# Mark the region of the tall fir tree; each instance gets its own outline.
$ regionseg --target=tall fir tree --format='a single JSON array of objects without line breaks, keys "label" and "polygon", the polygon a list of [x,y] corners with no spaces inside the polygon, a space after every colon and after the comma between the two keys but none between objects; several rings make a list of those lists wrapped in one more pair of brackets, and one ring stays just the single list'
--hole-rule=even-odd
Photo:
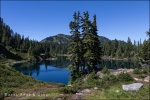
[{"label": "tall fir tree", "polygon": [[102,49],[100,41],[98,35],[97,31],[99,31],[97,29],[96,16],[95,14],[94,17],[93,23],[91,23],[90,33],[91,35],[89,39],[91,39],[89,42],[90,46],[89,44],[90,47],[88,48],[90,52],[89,56],[88,54],[89,59],[88,57],[89,61],[88,59],[89,62],[88,62],[90,66],[91,71],[95,71],[96,73],[97,69],[96,65],[100,63],[102,54]]},{"label": "tall fir tree", "polygon": [[148,37],[148,39],[143,42],[143,45],[141,49],[141,56],[145,63],[146,62],[150,64],[150,28],[149,31],[146,32],[146,33]]},{"label": "tall fir tree", "polygon": [[79,77],[80,73],[80,68],[82,65],[82,60],[83,62],[82,57],[83,55],[82,50],[82,46],[81,35],[79,29],[80,29],[79,22],[80,24],[79,19],[79,13],[80,15],[79,11],[77,16],[77,13],[75,12],[73,16],[74,20],[75,21],[71,21],[69,27],[70,25],[71,33],[70,31],[72,39],[70,42],[69,48],[68,52],[69,50],[69,54],[71,54],[70,59],[72,63],[70,66],[70,67],[72,71],[71,75],[72,77],[72,81]]}]

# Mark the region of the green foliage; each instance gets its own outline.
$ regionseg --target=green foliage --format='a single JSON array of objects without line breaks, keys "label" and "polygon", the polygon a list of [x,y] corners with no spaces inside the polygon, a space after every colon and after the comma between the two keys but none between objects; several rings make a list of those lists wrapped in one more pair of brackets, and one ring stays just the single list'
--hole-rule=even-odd
[{"label": "green foliage", "polygon": [[[24,59],[27,59],[31,57],[38,56],[41,54],[45,54],[45,57],[42,58],[44,59],[54,56],[54,57],[57,56],[58,52],[60,54],[66,54],[67,52],[67,46],[68,46],[67,44],[63,45],[58,43],[52,43],[50,44],[42,42],[39,42],[35,40],[30,40],[29,37],[24,37],[24,35],[22,36],[19,34],[15,32],[15,34],[13,31],[9,26],[4,23],[2,18],[0,17],[1,32],[0,37],[0,46],[1,44],[4,48],[8,48],[7,50],[3,49],[0,50],[0,54],[4,55],[3,56],[8,58],[8,57],[12,59],[21,59],[21,57]],[[26,53],[27,56],[23,57],[21,56],[17,54],[23,54],[21,53]],[[14,52],[11,52],[12,51]]]},{"label": "green foliage", "polygon": [[141,52],[141,57],[146,61],[144,62],[150,61],[150,39],[149,41],[147,40],[148,41],[145,40],[143,44]]},{"label": "green foliage", "polygon": [[[133,99],[138,100],[149,100],[149,84],[144,84],[144,86],[137,91],[124,91],[122,88],[122,84],[125,84],[123,83],[117,83],[119,84],[115,84],[111,86],[110,87],[110,88],[99,91],[90,93],[91,94],[84,94],[84,99],[87,100],[85,99],[90,100],[102,100],[100,99],[105,100],[115,100],[113,99],[118,100],[135,100]],[[115,91],[118,90],[118,92]]]},{"label": "green foliage", "polygon": [[137,76],[139,77],[137,78],[145,78],[147,76],[143,74],[141,74]]},{"label": "green foliage", "polygon": [[95,77],[95,72],[93,72],[95,71],[91,72],[88,76],[86,80],[86,82],[90,83],[94,81]]},{"label": "green foliage", "polygon": [[140,74],[140,70],[137,68],[135,68],[133,72],[135,74]]},{"label": "green foliage", "polygon": [[60,88],[60,92],[67,94],[72,93],[76,93],[77,92],[75,88],[66,86],[64,87],[61,89]]},{"label": "green foliage", "polygon": [[111,75],[107,75],[103,77],[102,80],[106,83],[111,84],[109,83],[114,83],[118,81],[116,77],[117,76]]},{"label": "green foliage", "polygon": [[143,74],[147,74],[148,72],[148,70],[147,69],[143,69],[142,72]]},{"label": "green foliage", "polygon": [[120,73],[118,76],[118,80],[121,81],[132,81],[134,79],[127,73]]},{"label": "green foliage", "polygon": [[80,73],[86,71],[82,68],[86,66],[84,65],[87,64],[87,72],[84,73],[91,73],[91,72],[96,70],[96,65],[100,63],[101,57],[102,54],[100,41],[97,33],[96,16],[95,14],[92,23],[89,19],[89,15],[88,12],[85,12],[84,15],[84,19],[81,15],[80,17],[80,12],[76,13],[76,11],[73,16],[74,20],[75,21],[71,21],[69,25],[71,32],[70,31],[72,39],[70,42],[68,51],[70,51],[67,53],[71,54],[70,59],[72,62],[71,67],[72,65],[71,71],[72,69],[71,78],[72,76],[72,80],[77,80],[75,79],[82,76],[81,74],[83,73]]},{"label": "green foliage", "polygon": [[101,59],[102,51],[102,49],[100,41],[98,37],[97,30],[98,32],[97,28],[96,19],[96,15],[93,16],[93,21],[92,23],[89,19],[89,15],[88,12],[85,12],[84,14],[84,18],[85,18],[83,22],[84,27],[82,27],[83,31],[82,30],[83,34],[82,32],[83,36],[83,43],[85,52],[84,57],[84,59],[87,59],[84,61],[87,61],[87,65],[89,70],[94,71],[96,71],[96,65],[100,63]]},{"label": "green foliage", "polygon": [[106,89],[104,88],[109,88],[109,85],[111,85],[119,81],[117,79],[114,75],[107,75],[101,79],[100,79],[97,77],[95,77],[95,73],[93,71],[92,73],[88,75],[86,80],[84,81],[83,82],[83,78],[78,78],[74,83],[73,81],[73,86],[77,88],[92,88],[97,87],[102,88]]},{"label": "green foliage", "polygon": [[33,87],[38,85],[41,86],[39,85],[44,84],[43,82],[39,81],[36,80],[31,77],[27,76],[24,75],[18,72],[14,69],[8,66],[2,65],[0,65],[0,71],[1,79],[0,83],[1,89],[1,93],[11,93],[9,92],[13,93],[17,91],[15,90],[19,88],[20,89]]},{"label": "green foliage", "polygon": [[83,56],[83,53],[82,48],[83,48],[81,39],[81,35],[79,29],[79,23],[80,25],[79,18],[80,14],[79,11],[77,16],[76,11],[73,16],[74,16],[74,21],[72,22],[71,20],[69,27],[70,25],[71,32],[69,32],[73,35],[71,35],[72,39],[70,42],[68,51],[70,51],[67,53],[71,54],[70,59],[72,62],[71,66],[73,67],[69,67],[72,69],[72,74],[71,74],[73,78],[71,79],[74,80],[81,75],[77,75],[80,74],[80,70],[79,70],[83,63],[83,58],[82,60]]},{"label": "green foliage", "polygon": [[109,74],[110,73],[107,67],[106,66],[104,67],[103,68],[101,72],[105,74]]}]

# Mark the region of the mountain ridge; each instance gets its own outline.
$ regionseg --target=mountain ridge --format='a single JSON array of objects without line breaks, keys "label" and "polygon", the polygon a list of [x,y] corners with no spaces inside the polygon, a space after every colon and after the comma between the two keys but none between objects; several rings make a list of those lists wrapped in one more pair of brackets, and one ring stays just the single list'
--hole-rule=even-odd
[{"label": "mountain ridge", "polygon": [[[40,41],[40,42],[45,43],[53,43],[64,44],[68,44],[68,43],[71,39],[71,35],[67,35],[60,33],[54,36],[50,36],[45,38]],[[99,39],[102,44],[106,43],[107,42],[111,40],[103,36],[99,36]]]}]

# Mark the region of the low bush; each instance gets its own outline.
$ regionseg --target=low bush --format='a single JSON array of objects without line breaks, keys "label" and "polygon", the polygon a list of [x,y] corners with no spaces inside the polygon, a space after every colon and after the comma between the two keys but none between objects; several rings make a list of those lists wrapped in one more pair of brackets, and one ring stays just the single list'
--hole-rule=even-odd
[{"label": "low bush", "polygon": [[95,71],[91,72],[88,76],[86,80],[86,82],[92,82],[95,78],[95,72],[93,72]]},{"label": "low bush", "polygon": [[135,68],[133,72],[135,74],[140,74],[140,72],[138,68]]},{"label": "low bush", "polygon": [[138,78],[145,78],[147,76],[145,75],[141,74],[143,75],[139,75]]},{"label": "low bush", "polygon": [[71,93],[76,93],[77,92],[75,88],[66,86],[67,87],[62,87],[64,88],[60,89],[60,92],[62,92],[66,94]]},{"label": "low bush", "polygon": [[142,72],[143,74],[147,74],[149,72],[145,69],[143,69]]},{"label": "low bush", "polygon": [[125,73],[120,73],[118,76],[118,80],[121,81],[132,81],[134,79],[129,75],[131,74]]},{"label": "low bush", "polygon": [[115,83],[117,80],[117,78],[113,75],[107,75],[102,78],[102,79],[104,82],[111,83]]},{"label": "low bush", "polygon": [[105,74],[109,74],[109,71],[107,67],[105,66],[102,70],[101,72]]}]

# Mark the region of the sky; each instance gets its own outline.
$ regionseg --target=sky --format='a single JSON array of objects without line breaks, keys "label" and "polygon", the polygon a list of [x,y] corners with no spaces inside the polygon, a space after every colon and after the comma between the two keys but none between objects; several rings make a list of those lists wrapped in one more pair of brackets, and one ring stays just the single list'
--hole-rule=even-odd
[{"label": "sky", "polygon": [[47,37],[56,35],[60,33],[70,35],[69,22],[74,20],[73,19],[73,15],[75,11],[80,11],[81,15],[83,15],[83,12],[88,11],[89,13],[90,20],[93,20],[93,15],[96,14],[97,18],[98,35],[107,37],[108,38],[112,40],[115,39],[127,41],[128,37],[130,37],[132,41],[136,40],[137,41],[141,39],[142,41],[148,38],[145,33],[145,32],[149,30],[149,22],[150,24],[149,17],[149,1],[1,1],[1,16],[6,24],[10,26],[14,31],[26,37],[29,36],[30,39],[32,39],[40,41],[45,38]]}]

